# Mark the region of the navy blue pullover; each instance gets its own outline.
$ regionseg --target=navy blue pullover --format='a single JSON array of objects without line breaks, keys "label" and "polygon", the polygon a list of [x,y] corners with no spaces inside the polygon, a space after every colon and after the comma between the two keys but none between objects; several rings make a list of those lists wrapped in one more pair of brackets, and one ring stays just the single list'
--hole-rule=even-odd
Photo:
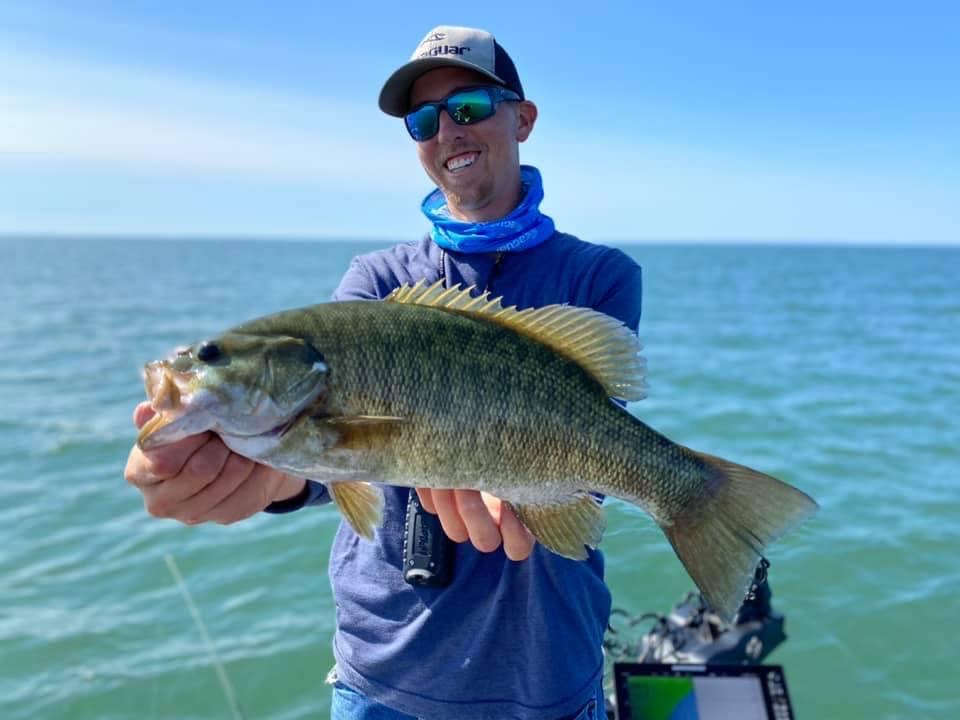
[{"label": "navy blue pullover", "polygon": [[[342,521],[332,548],[329,569],[337,616],[334,650],[340,681],[387,706],[419,718],[471,720],[512,717],[521,720],[553,720],[571,714],[595,695],[604,668],[601,647],[612,600],[603,580],[604,559],[598,550],[581,562],[562,558],[537,545],[527,561],[511,562],[500,549],[492,553],[480,553],[468,542],[457,545],[453,582],[446,589],[420,588],[407,584],[402,577],[402,538],[408,488],[385,487],[384,523],[372,543],[361,539]],[[587,243],[560,232],[528,251],[495,255],[458,253],[441,249],[428,238],[355,258],[334,294],[334,300],[382,299],[401,284],[443,279],[447,286],[477,287],[520,309],[563,303],[600,310],[637,330],[641,309],[641,269],[620,250]],[[271,506],[268,511],[281,512],[330,501],[322,486],[310,482],[303,497]]]}]

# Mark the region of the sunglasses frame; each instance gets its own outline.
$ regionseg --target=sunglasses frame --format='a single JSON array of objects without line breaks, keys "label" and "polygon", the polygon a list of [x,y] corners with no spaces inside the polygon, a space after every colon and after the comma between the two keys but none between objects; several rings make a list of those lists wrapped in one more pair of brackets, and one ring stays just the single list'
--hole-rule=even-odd
[{"label": "sunglasses frame", "polygon": [[[452,120],[457,124],[463,126],[473,125],[488,119],[496,114],[497,105],[503,102],[519,102],[523,99],[514,91],[495,85],[483,85],[456,89],[441,100],[422,103],[409,111],[404,117],[404,123],[410,137],[417,142],[424,142],[433,138],[439,131],[440,110],[445,110]],[[479,90],[486,92],[491,101],[491,113],[485,117],[477,120],[469,120],[465,122],[458,120],[450,104],[450,99],[462,94]],[[432,107],[435,111],[435,127],[432,133],[424,137],[417,137],[411,127],[410,118],[426,107]]]}]

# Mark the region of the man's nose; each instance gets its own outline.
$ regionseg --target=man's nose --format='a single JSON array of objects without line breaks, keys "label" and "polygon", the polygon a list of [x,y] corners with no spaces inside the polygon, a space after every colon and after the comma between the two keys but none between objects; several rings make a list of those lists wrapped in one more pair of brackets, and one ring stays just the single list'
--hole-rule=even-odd
[{"label": "man's nose", "polygon": [[453,121],[449,114],[445,110],[441,110],[439,114],[437,139],[442,143],[446,143],[455,141],[464,137],[464,128]]}]

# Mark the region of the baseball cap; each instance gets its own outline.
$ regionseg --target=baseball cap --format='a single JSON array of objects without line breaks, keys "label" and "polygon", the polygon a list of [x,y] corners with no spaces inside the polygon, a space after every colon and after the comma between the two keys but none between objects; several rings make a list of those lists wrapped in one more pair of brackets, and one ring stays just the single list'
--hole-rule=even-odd
[{"label": "baseball cap", "polygon": [[479,73],[519,95],[522,100],[525,96],[515,66],[508,54],[489,32],[472,28],[444,25],[432,29],[417,46],[409,60],[389,77],[379,95],[379,108],[391,116],[402,117],[409,111],[409,96],[412,85],[423,74],[437,67],[463,67]]}]

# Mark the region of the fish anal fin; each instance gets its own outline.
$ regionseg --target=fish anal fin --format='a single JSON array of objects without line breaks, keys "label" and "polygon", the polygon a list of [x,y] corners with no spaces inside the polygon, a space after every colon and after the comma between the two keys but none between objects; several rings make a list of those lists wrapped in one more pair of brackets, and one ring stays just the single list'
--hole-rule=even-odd
[{"label": "fish anal fin", "polygon": [[382,490],[378,487],[369,483],[358,481],[327,482],[327,487],[332,499],[351,527],[361,536],[369,540],[373,539],[375,529],[382,524],[384,502]]},{"label": "fish anal fin", "polygon": [[596,548],[602,538],[606,525],[605,515],[599,501],[593,495],[583,492],[558,503],[549,505],[540,505],[509,503],[520,521],[540,543],[555,553],[571,559],[582,560],[588,558],[587,547]]},{"label": "fish anal fin", "polygon": [[552,305],[519,311],[513,306],[504,308],[499,298],[489,299],[489,293],[473,296],[473,287],[461,290],[459,285],[452,288],[444,288],[442,280],[428,286],[422,281],[413,286],[405,285],[395,290],[385,299],[390,302],[425,306],[485,319],[538,341],[578,365],[600,383],[610,396],[626,400],[638,400],[646,398],[645,361],[639,354],[642,347],[635,333],[618,320],[595,310],[564,305]]}]

